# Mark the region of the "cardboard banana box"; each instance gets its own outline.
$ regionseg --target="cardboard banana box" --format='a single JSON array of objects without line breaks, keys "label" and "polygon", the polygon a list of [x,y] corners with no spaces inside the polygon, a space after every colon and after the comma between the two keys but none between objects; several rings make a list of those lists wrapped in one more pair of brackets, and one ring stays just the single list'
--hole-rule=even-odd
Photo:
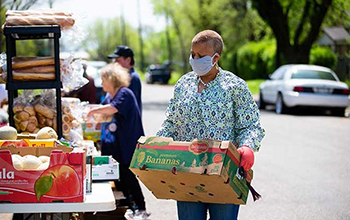
[{"label": "cardboard banana box", "polygon": [[134,153],[130,168],[150,191],[159,199],[173,199],[179,201],[187,201],[215,203],[246,204],[249,190],[247,182],[251,182],[253,174],[251,169],[242,176],[239,172],[240,155],[235,146],[231,143],[227,141],[203,140],[194,140],[191,142],[180,142],[174,141],[170,138],[156,137],[141,137]]}]

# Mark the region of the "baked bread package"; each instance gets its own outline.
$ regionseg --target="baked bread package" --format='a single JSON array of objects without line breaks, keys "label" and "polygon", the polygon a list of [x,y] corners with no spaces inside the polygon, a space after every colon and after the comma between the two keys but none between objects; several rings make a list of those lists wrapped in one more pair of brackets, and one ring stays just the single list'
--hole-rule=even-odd
[{"label": "baked bread package", "polygon": [[17,130],[18,133],[35,133],[39,130],[38,125],[38,121],[36,117],[36,113],[32,104],[31,104],[33,100],[33,91],[31,90],[24,90],[23,94],[20,96],[14,99],[14,103],[12,109],[14,113],[14,118],[15,126]]},{"label": "baked bread package", "polygon": [[52,89],[45,89],[47,90],[42,90],[40,95],[36,96],[36,98],[33,104],[38,122],[38,127],[40,128],[47,127],[51,127],[55,130],[57,131],[57,125],[58,124],[53,122],[56,121],[57,123],[56,115],[57,115],[56,108],[56,100],[55,91]]},{"label": "baked bread package", "polygon": [[22,11],[18,10],[8,10],[6,13],[6,18],[4,26],[24,26],[45,25],[59,25],[62,29],[66,29],[70,28],[75,24],[75,20],[71,13],[64,12],[58,11],[51,9],[47,9],[43,10],[28,10]]}]

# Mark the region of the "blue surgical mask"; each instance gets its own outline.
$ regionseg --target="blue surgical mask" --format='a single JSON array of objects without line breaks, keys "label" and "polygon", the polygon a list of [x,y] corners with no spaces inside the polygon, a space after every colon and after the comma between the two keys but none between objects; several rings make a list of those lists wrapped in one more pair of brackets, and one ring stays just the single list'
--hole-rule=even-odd
[{"label": "blue surgical mask", "polygon": [[215,53],[212,57],[210,56],[205,56],[201,58],[197,59],[193,59],[192,56],[193,55],[190,55],[189,62],[192,67],[193,71],[199,76],[202,76],[208,73],[216,63],[212,63],[213,61],[213,59],[217,53]]}]

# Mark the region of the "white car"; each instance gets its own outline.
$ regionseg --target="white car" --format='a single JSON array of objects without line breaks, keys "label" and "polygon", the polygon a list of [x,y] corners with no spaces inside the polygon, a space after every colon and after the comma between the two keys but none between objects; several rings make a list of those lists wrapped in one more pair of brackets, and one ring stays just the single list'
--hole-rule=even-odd
[{"label": "white car", "polygon": [[341,82],[335,73],[330,69],[325,67],[312,65],[292,64],[290,65],[284,65],[278,68],[270,77],[270,79],[260,84],[260,95],[258,105],[260,109],[264,109],[267,104],[272,104],[276,106],[276,113],[279,114],[286,113],[290,108],[299,106],[320,107],[331,109],[333,115],[344,116],[345,110],[349,103],[349,88],[346,83]]}]

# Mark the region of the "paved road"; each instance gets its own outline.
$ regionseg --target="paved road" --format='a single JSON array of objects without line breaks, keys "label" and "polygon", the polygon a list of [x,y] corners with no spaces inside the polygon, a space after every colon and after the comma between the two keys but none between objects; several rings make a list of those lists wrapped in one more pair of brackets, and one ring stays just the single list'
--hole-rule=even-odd
[{"label": "paved road", "polygon": [[[350,177],[350,118],[333,117],[328,115],[307,113],[294,115],[276,115],[271,109],[261,111],[261,122],[266,132],[260,152],[256,153],[256,161],[254,166],[255,176],[252,185],[264,197],[255,203],[250,196],[247,206],[241,206],[239,219],[270,220],[346,220],[350,219],[350,189],[349,185]],[[143,84],[143,119],[146,135],[154,135],[164,119],[166,106],[173,90],[173,86],[155,85],[149,85]],[[176,205],[174,201],[168,200],[157,200],[147,189],[143,187],[148,209],[152,214],[150,220],[176,220]]]}]

